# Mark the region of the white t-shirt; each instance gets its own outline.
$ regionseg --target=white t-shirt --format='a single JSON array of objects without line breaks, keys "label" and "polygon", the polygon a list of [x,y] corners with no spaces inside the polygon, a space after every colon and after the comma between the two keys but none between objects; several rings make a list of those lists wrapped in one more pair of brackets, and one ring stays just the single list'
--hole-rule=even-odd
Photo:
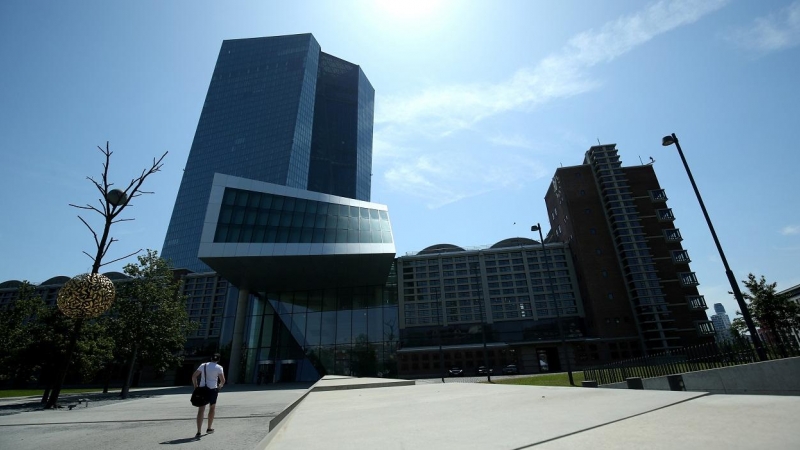
[{"label": "white t-shirt", "polygon": [[200,380],[198,386],[206,386],[205,376],[208,375],[208,380],[207,387],[214,389],[218,387],[218,377],[224,374],[223,367],[219,365],[214,362],[208,362],[199,366],[197,370],[201,373]]}]

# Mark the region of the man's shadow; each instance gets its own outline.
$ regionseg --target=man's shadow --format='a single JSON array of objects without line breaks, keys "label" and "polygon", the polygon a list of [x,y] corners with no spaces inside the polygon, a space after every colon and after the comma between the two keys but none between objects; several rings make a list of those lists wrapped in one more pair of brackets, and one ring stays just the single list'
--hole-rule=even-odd
[{"label": "man's shadow", "polygon": [[162,445],[172,445],[188,443],[196,441],[200,439],[201,438],[192,437],[190,438],[185,438],[166,441],[159,443]]}]

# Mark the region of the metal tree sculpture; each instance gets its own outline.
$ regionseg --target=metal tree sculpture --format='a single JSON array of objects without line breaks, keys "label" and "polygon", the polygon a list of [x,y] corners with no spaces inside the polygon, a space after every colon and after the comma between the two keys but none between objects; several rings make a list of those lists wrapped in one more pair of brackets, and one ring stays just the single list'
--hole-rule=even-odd
[{"label": "metal tree sculpture", "polygon": [[119,214],[130,204],[131,200],[144,194],[150,194],[154,192],[142,191],[141,186],[148,176],[159,171],[163,165],[162,161],[167,156],[167,151],[158,160],[154,159],[151,168],[143,170],[140,176],[131,180],[129,184],[124,190],[116,189],[109,189],[114,185],[108,181],[108,170],[112,153],[109,149],[108,141],[105,149],[98,147],[105,157],[103,168],[102,178],[100,182],[91,177],[87,177],[96,187],[101,195],[99,208],[91,204],[81,205],[70,204],[70,206],[81,209],[94,211],[103,216],[105,222],[102,235],[99,239],[97,233],[79,214],[79,218],[93,234],[96,246],[96,252],[94,257],[85,251],[83,253],[93,259],[92,273],[98,273],[100,267],[129,257],[139,253],[142,249],[119,258],[103,263],[102,262],[112,243],[119,241],[110,236],[110,226],[116,223],[135,220],[131,218],[126,219],[118,218]]},{"label": "metal tree sculpture", "polygon": [[109,309],[115,298],[115,288],[113,282],[107,277],[98,273],[79,275],[67,281],[58,293],[57,303],[58,307],[65,315],[74,319],[84,319],[97,317]]},{"label": "metal tree sculpture", "polygon": [[108,181],[111,152],[107,141],[105,149],[98,147],[105,157],[101,181],[97,181],[90,176],[87,177],[95,186],[100,193],[99,207],[91,204],[81,205],[69,204],[73,207],[93,211],[101,215],[104,220],[103,230],[100,236],[82,216],[77,216],[90,231],[94,238],[96,249],[94,256],[84,251],[93,261],[91,273],[77,276],[67,282],[60,290],[58,296],[58,307],[67,316],[76,320],[71,334],[65,361],[57,376],[51,393],[46,402],[47,409],[57,407],[58,396],[69,366],[84,319],[97,317],[107,310],[113,302],[115,295],[113,283],[98,271],[103,266],[130,257],[142,251],[142,249],[107,262],[102,262],[112,243],[119,241],[110,235],[110,227],[116,223],[135,220],[131,218],[119,218],[120,213],[129,205],[132,199],[151,192],[141,190],[142,185],[148,176],[159,171],[168,152],[164,153],[159,159],[154,159],[151,168],[143,170],[137,178],[132,179],[125,189],[112,189],[113,184]]}]

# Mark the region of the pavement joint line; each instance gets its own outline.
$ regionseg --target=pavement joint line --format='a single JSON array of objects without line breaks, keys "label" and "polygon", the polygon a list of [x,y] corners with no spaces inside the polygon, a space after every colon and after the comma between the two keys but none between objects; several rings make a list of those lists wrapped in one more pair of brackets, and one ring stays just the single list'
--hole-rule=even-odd
[{"label": "pavement joint line", "polygon": [[592,430],[640,416],[664,409],[680,404],[711,395],[710,393],[706,392],[698,396],[678,401],[677,402],[655,408],[651,410],[645,411],[604,423],[578,430],[559,436],[531,444],[511,449],[509,450],[523,450],[532,448],[536,446]]},{"label": "pavement joint line", "polygon": [[[0,424],[0,427],[29,426],[54,425],[71,425],[92,424],[115,423],[130,423],[172,421],[195,421],[197,417],[190,417],[186,418],[173,418],[151,419],[141,419],[119,420],[95,421],[60,422],[32,423],[6,424]],[[262,415],[241,416],[215,417],[214,420],[238,419],[275,417],[275,415]]]}]

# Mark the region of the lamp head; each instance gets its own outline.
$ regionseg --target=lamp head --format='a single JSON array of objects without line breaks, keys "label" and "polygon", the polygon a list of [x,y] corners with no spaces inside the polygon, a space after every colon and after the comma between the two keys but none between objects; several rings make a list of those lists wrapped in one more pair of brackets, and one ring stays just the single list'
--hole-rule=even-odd
[{"label": "lamp head", "polygon": [[539,231],[540,227],[536,225],[532,225],[534,226],[531,226],[531,230],[532,232]]},{"label": "lamp head", "polygon": [[676,143],[676,139],[674,139],[672,135],[667,135],[662,138],[662,146],[668,146],[672,145]]},{"label": "lamp head", "polygon": [[125,204],[128,198],[125,192],[119,189],[113,189],[106,194],[106,200],[113,206],[119,206]]}]

